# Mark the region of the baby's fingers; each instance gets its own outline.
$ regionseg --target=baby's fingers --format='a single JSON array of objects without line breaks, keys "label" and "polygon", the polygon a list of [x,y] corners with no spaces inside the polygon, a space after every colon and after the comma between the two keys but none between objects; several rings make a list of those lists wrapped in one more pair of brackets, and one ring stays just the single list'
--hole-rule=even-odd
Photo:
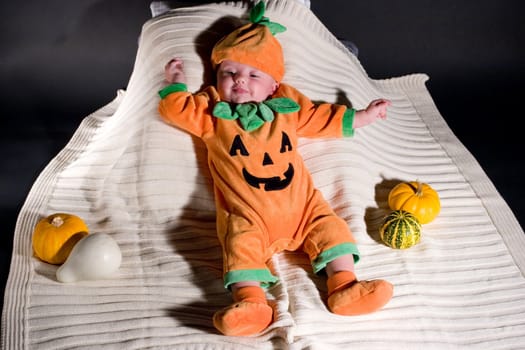
[{"label": "baby's fingers", "polygon": [[183,61],[179,58],[173,58],[166,64],[165,68],[179,69],[183,69]]},{"label": "baby's fingers", "polygon": [[372,102],[375,106],[379,106],[384,105],[386,107],[391,105],[391,101],[387,99],[381,98],[379,99],[377,99]]}]

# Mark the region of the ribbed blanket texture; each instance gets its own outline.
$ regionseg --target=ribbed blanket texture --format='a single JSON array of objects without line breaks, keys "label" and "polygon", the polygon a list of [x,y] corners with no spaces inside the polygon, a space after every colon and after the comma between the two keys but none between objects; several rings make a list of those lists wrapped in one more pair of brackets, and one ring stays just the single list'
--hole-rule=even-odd
[{"label": "ribbed blanket texture", "polygon": [[[334,315],[327,310],[325,277],[312,274],[308,258],[298,251],[276,254],[269,265],[281,281],[266,293],[275,304],[275,321],[263,334],[252,337],[227,337],[219,334],[212,325],[213,312],[231,303],[231,295],[223,288],[221,250],[216,236],[213,195],[203,142],[161,121],[157,112],[158,92],[164,85],[163,65],[174,56],[183,57],[191,92],[211,82],[212,74],[207,59],[213,43],[248,13],[247,3],[221,3],[176,9],[144,23],[134,67],[127,89],[118,92],[115,100],[85,118],[68,144],[48,165],[35,182],[19,214],[14,237],[13,254],[2,314],[2,349],[320,349],[514,349],[525,348],[525,236],[522,228],[478,163],[447,126],[425,86],[428,75],[414,74],[382,80],[371,79],[357,58],[350,53],[306,7],[294,1],[268,1],[266,16],[288,28],[277,36],[283,45],[286,61],[286,81],[316,101],[345,102],[362,109],[374,98],[383,97],[392,100],[387,119],[358,130],[352,139],[301,139],[300,150],[317,186],[336,211],[348,223],[357,240],[362,257],[355,270],[360,279],[384,278],[394,284],[394,297],[382,310],[368,315],[349,317]],[[83,217],[92,232],[108,233],[119,243],[123,257],[119,272],[110,279],[63,284],[55,280],[56,267],[34,258],[31,243],[33,228],[40,218],[56,212],[69,212]],[[383,216],[388,213],[387,195],[396,183],[417,180],[430,184],[440,194],[442,209],[436,220],[423,226],[421,243],[406,250],[392,249],[381,243],[378,232]]]}]

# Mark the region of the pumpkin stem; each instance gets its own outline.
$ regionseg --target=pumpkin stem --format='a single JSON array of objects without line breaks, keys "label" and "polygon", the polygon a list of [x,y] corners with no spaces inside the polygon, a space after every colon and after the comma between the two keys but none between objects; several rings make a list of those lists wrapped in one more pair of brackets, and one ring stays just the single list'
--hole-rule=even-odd
[{"label": "pumpkin stem", "polygon": [[423,184],[417,180],[416,181],[417,186],[416,191],[416,193],[415,193],[417,197],[421,197],[423,193],[422,194],[423,190]]},{"label": "pumpkin stem", "polygon": [[56,216],[52,219],[51,223],[53,226],[58,228],[59,227],[64,223],[64,221],[61,216]]}]

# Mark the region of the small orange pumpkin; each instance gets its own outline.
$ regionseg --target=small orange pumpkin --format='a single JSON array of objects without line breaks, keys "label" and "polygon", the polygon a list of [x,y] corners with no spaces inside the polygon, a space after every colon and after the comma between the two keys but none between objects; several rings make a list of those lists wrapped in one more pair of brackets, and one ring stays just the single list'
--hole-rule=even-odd
[{"label": "small orange pumpkin", "polygon": [[391,190],[388,197],[388,205],[393,210],[404,210],[410,212],[418,219],[421,224],[425,224],[431,222],[440,213],[440,201],[438,193],[428,184],[417,181],[399,183]]},{"label": "small orange pumpkin", "polygon": [[36,256],[43,261],[53,264],[61,264],[65,262],[75,244],[82,238],[88,234],[88,228],[84,221],[79,217],[75,215],[64,213],[56,213],[40,220],[35,227],[32,238],[33,248]]}]

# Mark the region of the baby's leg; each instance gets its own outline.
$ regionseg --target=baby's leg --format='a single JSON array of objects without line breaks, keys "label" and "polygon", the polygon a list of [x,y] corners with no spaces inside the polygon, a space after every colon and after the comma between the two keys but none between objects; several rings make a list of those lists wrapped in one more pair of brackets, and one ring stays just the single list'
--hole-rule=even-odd
[{"label": "baby's leg", "polygon": [[273,317],[273,311],[272,307],[268,305],[264,291],[260,286],[259,282],[255,281],[245,281],[236,283],[232,285],[232,291],[234,303],[231,305],[215,313],[213,320],[215,327],[222,333],[229,336],[244,336],[256,334],[264,330],[272,323]]},{"label": "baby's leg", "polygon": [[334,313],[342,315],[358,315],[373,312],[379,309],[383,306],[391,299],[393,292],[393,287],[389,282],[382,280],[362,281],[358,281],[354,272],[354,264],[352,254],[347,254],[335,259],[327,264],[326,269],[328,276],[327,284],[328,290],[328,307]]},{"label": "baby's leg", "polygon": [[336,273],[342,271],[349,271],[354,272],[354,258],[352,254],[346,254],[335,259],[328,263],[327,264],[326,268],[326,272],[329,278],[330,277],[332,276]]}]

